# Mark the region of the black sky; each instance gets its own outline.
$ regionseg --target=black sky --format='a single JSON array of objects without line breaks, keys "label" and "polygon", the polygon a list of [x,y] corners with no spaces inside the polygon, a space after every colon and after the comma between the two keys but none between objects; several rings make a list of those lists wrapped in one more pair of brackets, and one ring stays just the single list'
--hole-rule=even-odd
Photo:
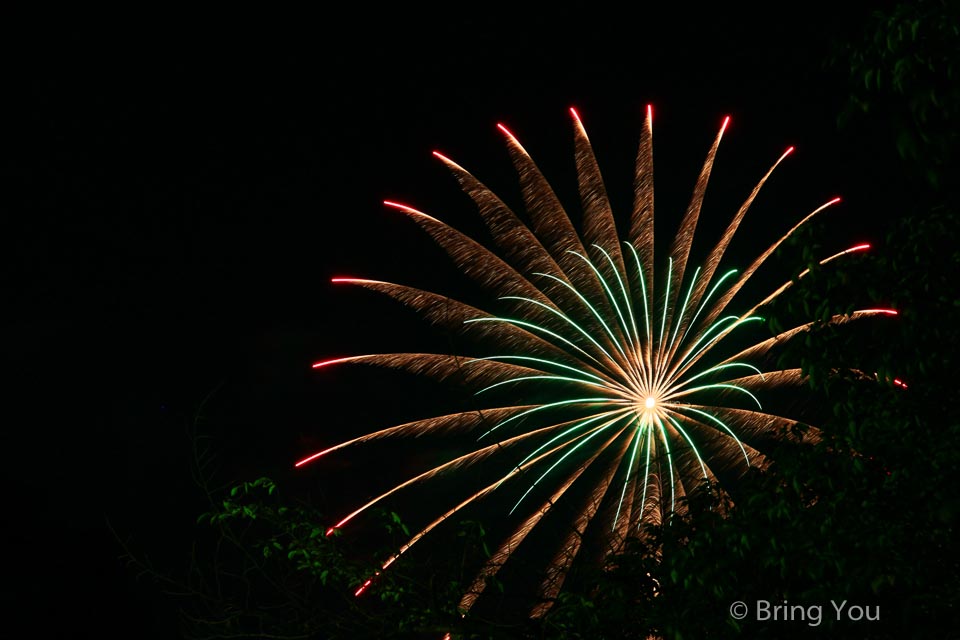
[{"label": "black sky", "polygon": [[[554,12],[536,18],[491,11],[466,15],[361,8],[309,19],[218,21],[187,27],[188,20],[130,21],[121,33],[99,25],[20,33],[8,63],[4,154],[12,199],[3,219],[4,360],[7,368],[4,482],[14,607],[41,635],[69,637],[77,628],[98,627],[100,637],[146,635],[163,609],[124,570],[105,522],[162,562],[182,563],[200,501],[190,487],[186,427],[211,392],[205,415],[229,476],[246,477],[284,473],[295,456],[330,439],[357,395],[329,376],[317,379],[308,364],[323,357],[410,347],[427,336],[391,307],[327,284],[332,275],[370,276],[449,292],[461,285],[452,269],[414,227],[379,205],[385,197],[408,202],[471,232],[479,229],[469,204],[430,152],[439,149],[509,196],[515,180],[495,123],[509,125],[562,193],[572,185],[571,105],[582,115],[614,198],[625,198],[644,104],[654,104],[659,223],[675,225],[697,170],[724,114],[733,118],[715,169],[717,217],[724,218],[787,145],[799,148],[770,194],[772,206],[751,227],[761,240],[838,192],[846,199],[839,221],[823,229],[839,242],[880,239],[899,194],[889,192],[892,150],[881,123],[838,132],[835,118],[847,94],[847,78],[823,65],[833,46],[862,28],[866,11],[821,12],[816,4],[800,3],[767,15],[720,9],[639,10],[630,14]],[[369,422],[392,413],[368,402],[359,410]]]}]

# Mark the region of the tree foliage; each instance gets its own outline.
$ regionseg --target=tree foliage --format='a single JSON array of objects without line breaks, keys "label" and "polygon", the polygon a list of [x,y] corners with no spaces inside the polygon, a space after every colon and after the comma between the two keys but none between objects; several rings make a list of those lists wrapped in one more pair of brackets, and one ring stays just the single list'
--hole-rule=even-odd
[{"label": "tree foliage", "polygon": [[838,119],[840,125],[873,126],[884,144],[893,144],[902,160],[904,168],[926,182],[927,186],[937,191],[953,189],[949,177],[957,168],[956,148],[960,142],[960,131],[956,126],[960,111],[960,6],[951,0],[922,0],[900,3],[887,10],[874,10],[861,34],[838,45],[829,60],[830,66],[849,70],[850,90],[847,102]]}]

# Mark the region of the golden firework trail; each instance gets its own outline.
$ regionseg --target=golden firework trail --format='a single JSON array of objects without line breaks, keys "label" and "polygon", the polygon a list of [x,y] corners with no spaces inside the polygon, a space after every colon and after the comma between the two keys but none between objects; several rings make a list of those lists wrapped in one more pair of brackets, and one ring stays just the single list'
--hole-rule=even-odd
[{"label": "golden firework trail", "polygon": [[[450,506],[422,528],[381,566],[385,569],[454,514],[509,486],[522,485],[508,514],[526,508],[515,527],[485,563],[459,605],[465,614],[475,603],[487,584],[536,526],[578,482],[591,482],[570,529],[564,533],[546,569],[531,616],[542,616],[561,587],[589,525],[602,526],[610,551],[644,523],[659,523],[683,508],[682,498],[700,481],[717,482],[717,473],[767,464],[756,446],[798,424],[795,420],[764,412],[756,391],[802,382],[800,369],[764,371],[752,364],[777,345],[811,328],[813,322],[795,327],[722,359],[712,357],[725,338],[742,326],[763,321],[754,313],[791,287],[790,280],[742,315],[725,313],[729,303],[773,252],[803,224],[840,200],[831,199],[801,219],[743,270],[719,271],[721,260],[750,206],[776,167],[794,150],[787,149],[756,184],[702,264],[690,272],[689,255],[715,156],[729,119],[725,119],[708,152],[660,276],[654,273],[653,110],[648,106],[636,164],[633,209],[626,238],[621,242],[604,184],[587,134],[576,111],[572,109],[577,177],[583,213],[582,233],[578,233],[550,185],[515,136],[499,124],[518,175],[529,224],[525,224],[503,201],[460,165],[435,152],[477,206],[498,251],[494,252],[437,219],[406,205],[388,201],[384,204],[408,216],[439,244],[462,272],[498,297],[504,308],[495,315],[435,293],[375,280],[335,278],[333,282],[356,285],[389,296],[419,313],[427,322],[500,349],[499,354],[477,357],[415,353],[361,355],[317,362],[315,368],[350,363],[392,368],[440,380],[454,379],[484,395],[506,387],[520,395],[551,390],[552,401],[514,404],[433,417],[379,430],[312,454],[296,463],[298,468],[343,448],[385,438],[478,433],[474,449],[404,481],[352,510],[328,530],[328,535],[387,498],[444,474],[470,468],[499,455],[513,454],[511,469]],[[868,309],[830,319],[836,325],[867,316],[897,313],[887,309]],[[870,246],[858,245],[820,261],[824,263]],[[754,407],[727,406],[727,400],[739,396]],[[815,442],[819,433],[811,426],[805,436]]]}]

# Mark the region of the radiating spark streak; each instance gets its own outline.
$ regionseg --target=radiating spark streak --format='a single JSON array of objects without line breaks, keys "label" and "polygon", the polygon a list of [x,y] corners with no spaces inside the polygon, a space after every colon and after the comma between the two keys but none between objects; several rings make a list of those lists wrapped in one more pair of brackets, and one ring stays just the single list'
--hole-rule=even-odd
[{"label": "radiating spark streak", "polygon": [[630,222],[630,234],[627,239],[632,247],[635,242],[646,259],[647,270],[642,271],[644,280],[653,281],[653,198],[653,107],[647,104],[647,117],[640,132],[640,143],[637,149],[637,158],[633,189],[633,212]]},{"label": "radiating spark streak", "polygon": [[838,203],[842,200],[838,197],[829,201],[817,208],[792,227],[789,231],[773,244],[763,253],[745,270],[737,281],[720,299],[716,304],[714,310],[705,322],[708,323],[723,311],[727,305],[756,271],[777,248],[802,226],[819,213],[833,205]]},{"label": "radiating spark streak", "polygon": [[[583,537],[588,525],[593,519],[601,505],[602,500],[606,495],[617,469],[616,461],[622,457],[628,445],[627,441],[615,459],[609,464],[607,472],[595,485],[586,505],[578,514],[569,533],[557,553],[548,565],[546,576],[539,589],[539,601],[528,614],[533,619],[540,618],[548,611],[562,587],[567,573],[583,542]],[[602,447],[606,449],[614,440],[613,439]]]},{"label": "radiating spark streak", "polygon": [[613,213],[601,173],[586,131],[579,116],[575,110],[571,109],[574,120],[575,153],[579,191],[584,213],[583,218],[583,238],[585,243],[597,246],[604,242],[613,241],[609,248],[612,254],[612,266],[615,273],[626,273],[622,254],[617,243],[617,231]]},{"label": "radiating spark streak", "polygon": [[686,379],[665,391],[663,394],[672,398],[674,393],[684,388],[690,383],[697,379],[711,375],[726,368],[737,367],[745,367],[757,372],[762,379],[764,375],[757,367],[744,363],[735,362],[727,364],[715,366],[701,373]]},{"label": "radiating spark streak", "polygon": [[476,318],[465,320],[464,323],[491,322],[502,323],[516,325],[544,333],[561,341],[590,359],[603,368],[604,364],[572,342],[552,331],[534,324],[517,319],[494,317],[488,318]]},{"label": "radiating spark streak", "polygon": [[636,250],[632,244],[627,243],[637,263],[638,274],[641,287],[641,296],[643,303],[644,311],[646,342],[646,353],[647,371],[653,371],[652,356],[652,350],[651,319],[645,282],[646,277]]},{"label": "radiating spark streak", "polygon": [[[592,313],[601,324],[614,345],[626,359],[627,357],[622,347],[610,328],[596,309],[581,293],[571,286],[549,274],[539,273],[535,275],[540,275],[557,281],[564,286],[570,289],[583,303]],[[591,339],[591,341],[596,342]]]},{"label": "radiating spark streak", "polygon": [[[574,432],[588,425],[599,421],[611,416],[621,415],[632,410],[629,408],[606,412],[571,422],[573,426],[543,444],[523,459],[517,466],[521,467],[547,447],[557,441],[567,437]],[[612,423],[608,422],[585,433],[577,437],[582,437],[599,429],[603,429]]]},{"label": "radiating spark streak", "polygon": [[[519,466],[509,472],[507,476],[477,492],[446,512],[415,535],[381,566],[384,571],[403,554],[437,526],[449,517],[463,508],[497,489],[502,483],[504,479],[516,476],[524,470]],[[533,465],[552,454],[570,445],[568,441],[532,460],[527,463],[528,467]]]},{"label": "radiating spark streak", "polygon": [[631,474],[639,443],[643,439],[645,423],[641,420],[632,438],[633,442],[633,450],[630,455],[628,462],[628,466],[623,488],[617,508],[613,523],[613,530],[616,530],[627,489],[631,481]]},{"label": "radiating spark streak", "polygon": [[539,405],[532,409],[525,411],[499,423],[478,438],[478,441],[491,433],[495,430],[513,421],[542,410],[574,404],[616,404],[621,402],[605,397],[599,398],[580,398],[569,400],[559,401],[543,405]]},{"label": "radiating spark streak", "polygon": [[666,283],[666,291],[664,299],[663,312],[663,316],[658,344],[657,368],[660,369],[663,355],[664,338],[667,322],[667,315],[670,305],[669,306],[671,283],[671,276],[673,264],[672,258],[668,258],[668,273]]},{"label": "radiating spark streak", "polygon": [[[491,385],[480,390],[474,393],[477,395],[498,387],[511,383],[534,380],[548,380],[572,382],[605,390],[615,393],[607,384],[593,382],[566,376],[561,376],[544,375],[540,376],[527,376],[505,380]],[[618,392],[618,396],[623,397]]]},{"label": "radiating spark streak", "polygon": [[507,294],[516,293],[536,299],[553,306],[552,301],[528,280],[499,257],[475,241],[445,224],[410,207],[387,201],[391,206],[410,215],[445,252],[464,273],[483,287],[494,288]]},{"label": "radiating spark streak", "polygon": [[687,442],[694,454],[701,467],[705,479],[708,479],[707,469],[702,457],[696,447],[693,440],[673,417],[665,413],[665,418],[674,426]]},{"label": "radiating spark streak", "polygon": [[[774,345],[784,343],[800,333],[810,330],[817,322],[811,322],[795,327],[745,349],[730,357],[718,364],[725,364],[738,360],[765,355]],[[897,311],[890,309],[868,309],[855,311],[848,315],[837,314],[831,317],[825,324],[840,324],[874,315],[897,315]]]},{"label": "radiating spark streak", "polygon": [[740,386],[752,386],[756,387],[769,386],[782,386],[787,383],[801,383],[807,379],[800,368],[795,368],[776,371],[770,371],[765,374],[746,376],[724,381],[729,384],[734,384]]},{"label": "radiating spark streak", "polygon": [[[387,428],[367,434],[328,448],[304,458],[296,463],[294,467],[301,467],[323,456],[333,452],[353,445],[393,436],[414,435],[421,435],[436,430],[451,429],[458,426],[467,429],[490,420],[497,420],[501,416],[535,407],[540,405],[523,405],[511,407],[488,409],[481,411],[476,410],[419,420]],[[452,427],[446,424],[451,423]]]},{"label": "radiating spark streak", "polygon": [[[621,420],[621,416],[602,425],[585,437],[569,451],[562,456],[541,475],[527,490],[521,497],[509,512],[512,516],[513,513],[531,491],[548,475],[560,464],[582,446],[607,429]],[[616,439],[616,436],[609,441],[611,442]]]},{"label": "radiating spark streak", "polygon": [[577,469],[560,486],[544,503],[543,507],[536,511],[521,524],[487,560],[471,586],[466,592],[460,602],[460,609],[467,612],[486,587],[487,580],[496,574],[515,549],[549,511],[553,506],[582,474],[600,455],[603,451],[598,449]]},{"label": "radiating spark streak", "polygon": [[[794,280],[789,280],[780,287],[755,306],[744,315],[749,315],[758,309],[771,302],[794,284]],[[850,248],[819,261],[819,265],[825,265],[836,259],[854,252],[864,251],[870,249],[872,245],[864,243]],[[809,268],[802,271],[797,277],[797,281],[809,274],[810,270]]]},{"label": "radiating spark streak", "polygon": [[672,455],[670,450],[667,436],[662,422],[658,416],[654,415],[654,420],[660,431],[661,439],[663,443],[667,459],[670,478],[671,494],[671,512],[675,511],[676,494],[675,490],[674,471],[672,460]]},{"label": "radiating spark streak", "polygon": [[672,394],[671,398],[678,398],[686,396],[699,391],[711,389],[731,389],[742,392],[752,398],[757,404],[762,411],[762,406],[759,400],[756,396],[747,390],[736,385],[726,384],[711,384],[709,385],[686,389],[682,391]]},{"label": "radiating spark streak", "polygon": [[[681,339],[681,344],[689,332],[694,326],[700,314],[714,294],[726,279],[738,272],[736,269],[731,269],[724,274],[717,282],[710,291],[699,307],[691,322],[688,324],[683,336]],[[746,316],[750,314],[742,314]]]},{"label": "radiating spark streak", "polygon": [[[730,119],[727,115],[708,153],[696,183],[692,197],[671,247],[670,255],[674,260],[674,267],[676,271],[676,282],[674,298],[679,294],[680,286],[683,281],[696,227],[698,222],[707,187],[721,139]],[[664,299],[669,307],[673,307],[675,300],[668,297]]]},{"label": "radiating spark streak", "polygon": [[[703,410],[710,410],[720,414],[728,414],[740,418],[739,430],[744,436],[755,437],[765,435],[769,436],[769,432],[772,426],[778,425],[786,430],[795,428],[803,423],[796,420],[761,412],[745,409],[726,407],[711,407],[693,404],[689,404],[685,406]],[[804,438],[809,442],[815,443],[820,441],[821,437],[819,429],[805,424]]]},{"label": "radiating spark streak", "polygon": [[455,377],[463,384],[472,385],[478,382],[484,383],[490,379],[499,379],[505,376],[532,373],[538,373],[535,369],[504,363],[488,362],[480,363],[466,371],[462,365],[462,357],[442,354],[418,353],[393,353],[391,354],[370,354],[348,358],[351,363],[401,370],[443,381]]},{"label": "radiating spark streak", "polygon": [[[646,376],[646,372],[641,359],[626,355],[625,348],[631,348],[630,339],[630,329],[622,312],[614,294],[598,270],[586,256],[576,254],[584,260],[593,271],[601,283],[618,316],[623,329],[624,347],[617,346],[623,356],[626,367],[630,372],[635,383],[639,385]],[[625,287],[617,269],[609,255],[600,245],[594,245],[600,250],[610,263],[613,271],[621,286],[627,300]],[[633,329],[636,334],[636,327],[634,322]],[[637,350],[632,349],[635,355]],[[632,321],[632,309],[630,315]]]},{"label": "radiating spark streak", "polygon": [[559,363],[539,358],[524,356],[502,355],[474,358],[465,362],[464,364],[470,364],[474,362],[506,360],[516,360],[534,362],[549,365],[568,370],[593,379],[609,387],[612,386],[612,381],[589,373],[580,369]]},{"label": "radiating spark streak", "polygon": [[[603,288],[607,294],[608,298],[613,305],[620,320],[625,334],[628,335],[630,330],[622,313],[617,302],[616,298],[609,287],[606,281],[592,262],[585,256],[576,252],[569,252],[583,260],[593,272],[601,283]],[[621,353],[627,361],[632,363],[632,359],[628,357],[623,349],[620,345],[623,340],[617,340],[616,343]]]},{"label": "radiating spark streak", "polygon": [[[476,326],[480,337],[495,337],[502,342],[522,340],[534,351],[542,351],[567,360],[574,360],[581,367],[588,368],[596,375],[604,376],[604,371],[595,368],[572,356],[554,344],[517,325],[504,324],[490,325],[486,336],[483,331],[484,325],[475,325],[465,324],[466,320],[494,316],[465,304],[437,294],[409,287],[379,281],[351,278],[338,280],[359,286],[386,295],[419,313],[432,324],[446,327],[456,332]],[[613,378],[605,376],[611,383],[616,384]]]},{"label": "radiating spark streak", "polygon": [[[680,358],[674,369],[669,371],[667,375],[660,377],[672,378],[676,377],[676,372],[682,369],[683,365],[699,351],[696,351],[701,344],[708,339],[713,332],[718,331],[728,322],[734,321],[734,325],[740,319],[739,316],[731,315],[718,320],[698,337],[696,341],[689,347],[683,357]],[[706,349],[718,339],[714,337],[704,345],[701,350]]]},{"label": "radiating spark streak", "polygon": [[680,328],[683,322],[683,318],[695,286],[697,282],[697,277],[700,271],[700,266],[695,271],[685,299],[680,311],[680,313],[675,322],[675,328],[669,346],[667,350],[668,358],[674,353],[674,345]]},{"label": "radiating spark streak", "polygon": [[[537,305],[542,307],[555,314],[575,329],[601,351],[601,353],[613,363],[617,363],[617,360],[603,347],[585,330],[577,324],[566,315],[559,311],[554,310],[547,306],[534,300],[518,296],[505,296],[501,299],[513,299]],[[619,349],[619,343],[613,338],[615,344]],[[566,343],[574,346],[572,342],[565,340]],[[553,278],[551,275],[547,277]],[[597,314],[597,318],[601,317]],[[623,354],[625,358],[627,354]],[[586,304],[590,305],[584,300]],[[559,282],[563,282],[558,279]]]},{"label": "radiating spark streak", "polygon": [[[639,354],[640,339],[632,306],[631,297],[627,290],[626,285],[611,257],[600,245],[593,245],[606,257],[619,283],[623,297],[624,305],[627,308],[631,323],[632,333],[635,343],[635,353]],[[638,358],[639,363],[642,365],[642,359]],[[628,334],[630,330],[625,328]]]},{"label": "radiating spark streak", "polygon": [[[733,330],[737,327],[747,323],[757,321],[762,322],[763,318],[756,316],[745,318],[740,318],[726,328],[695,352],[690,355],[685,357],[670,373],[667,377],[674,378],[686,372],[691,366],[697,362],[700,356],[706,352],[713,345],[721,340]],[[720,325],[721,320],[712,327],[711,330]]]},{"label": "radiating spark streak", "polygon": [[650,471],[650,459],[652,444],[652,429],[647,428],[647,440],[644,479],[643,490],[641,500],[641,506],[640,519],[641,521],[646,510],[646,501],[647,487],[649,483]]},{"label": "radiating spark streak", "polygon": [[704,265],[703,286],[695,295],[695,300],[699,299],[704,289],[710,282],[727,248],[732,240],[744,217],[761,190],[763,186],[783,160],[795,150],[792,146],[786,150],[761,179],[741,206],[737,213],[731,221],[723,235],[706,260]]},{"label": "radiating spark streak", "polygon": [[507,134],[508,150],[519,177],[522,195],[536,235],[544,240],[549,252],[555,257],[562,271],[574,279],[590,298],[598,297],[599,290],[595,281],[589,273],[585,274],[579,269],[580,265],[566,252],[571,250],[586,253],[575,229],[553,190],[529,155],[512,134],[501,128]]},{"label": "radiating spark streak", "polygon": [[[476,203],[480,214],[498,247],[503,250],[507,258],[518,263],[518,269],[524,273],[534,271],[548,271],[566,280],[566,275],[537,237],[497,196],[462,167],[435,151],[434,155],[442,160],[451,171],[469,197]],[[543,291],[549,297],[553,296],[553,291]]]},{"label": "radiating spark streak", "polygon": [[[489,456],[493,453],[539,434],[565,426],[570,422],[551,425],[532,431],[526,432],[459,457],[444,464],[426,471],[404,482],[381,494],[349,514],[327,530],[326,536],[331,535],[335,530],[340,529],[357,516],[384,499],[405,488],[429,479],[449,469],[458,468],[468,466]],[[521,466],[527,461],[525,460],[517,466]],[[558,438],[555,438],[549,442],[553,442]]]},{"label": "radiating spark streak", "polygon": [[680,409],[694,412],[717,424],[732,437],[740,448],[743,454],[748,466],[750,466],[750,460],[742,443],[733,431],[723,422],[714,416],[704,411],[702,411],[689,405],[669,405],[676,413]]}]

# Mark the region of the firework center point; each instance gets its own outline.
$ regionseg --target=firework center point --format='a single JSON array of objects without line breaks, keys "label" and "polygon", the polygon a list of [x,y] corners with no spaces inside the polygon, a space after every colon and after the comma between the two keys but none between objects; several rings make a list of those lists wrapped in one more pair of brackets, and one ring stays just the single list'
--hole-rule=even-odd
[{"label": "firework center point", "polygon": [[645,399],[644,404],[645,408],[649,410],[654,408],[656,404],[656,400],[653,396],[649,396]]}]

